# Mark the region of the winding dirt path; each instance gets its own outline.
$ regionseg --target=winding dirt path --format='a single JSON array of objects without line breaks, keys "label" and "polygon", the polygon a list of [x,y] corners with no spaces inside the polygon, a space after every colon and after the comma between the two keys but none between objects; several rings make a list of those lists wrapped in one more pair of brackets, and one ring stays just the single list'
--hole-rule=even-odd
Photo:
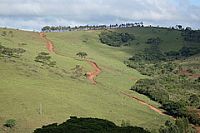
[{"label": "winding dirt path", "polygon": [[151,105],[140,99],[134,96],[132,96],[126,93],[122,92],[121,91],[122,94],[133,99],[137,100],[139,103],[144,105],[148,107],[152,110],[162,115],[167,115],[164,113],[160,110],[152,105]]},{"label": "winding dirt path", "polygon": [[100,68],[95,62],[89,60],[85,60],[96,70],[88,72],[87,71],[87,75],[86,73],[88,80],[89,80],[94,84],[98,83],[96,82],[95,77],[96,77],[101,73],[101,69]]},{"label": "winding dirt path", "polygon": [[[95,79],[95,77],[97,77],[101,72],[101,70],[99,66],[93,61],[89,60],[84,60],[87,61],[94,69],[94,71],[91,71],[86,73],[87,79],[91,81],[94,85],[95,84],[97,83]],[[47,39],[47,38],[44,32],[41,32],[39,33],[41,38],[46,42],[46,46],[49,52],[52,53],[52,52],[56,54],[61,55],[57,53],[56,52],[54,48],[54,46],[51,40]],[[63,56],[62,54],[61,56]]]},{"label": "winding dirt path", "polygon": [[45,34],[42,32],[38,33],[40,34],[40,37],[46,41],[46,46],[47,48],[50,53],[54,52],[55,53],[54,47],[52,42],[48,39],[47,39]]}]

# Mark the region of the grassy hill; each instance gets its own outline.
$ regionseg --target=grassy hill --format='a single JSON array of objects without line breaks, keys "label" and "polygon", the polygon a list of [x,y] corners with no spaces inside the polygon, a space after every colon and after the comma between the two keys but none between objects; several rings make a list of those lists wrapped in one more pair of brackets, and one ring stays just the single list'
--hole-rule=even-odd
[{"label": "grassy hill", "polygon": [[[42,66],[41,63],[35,62],[35,57],[41,52],[48,52],[46,45],[46,41],[38,34],[40,33],[8,29],[0,29],[0,39],[1,45],[7,48],[20,48],[27,51],[18,58],[4,56],[0,58],[0,122],[2,126],[6,120],[12,118],[17,120],[16,128],[10,129],[1,126],[0,132],[23,133],[32,132],[36,127],[40,127],[45,124],[56,122],[63,122],[72,115],[82,117],[96,117],[110,120],[120,125],[122,120],[129,121],[131,125],[144,127],[150,129],[158,129],[166,120],[171,119],[169,116],[161,115],[135,100],[122,94],[124,92],[139,98],[154,106],[159,107],[160,105],[145,96],[130,90],[131,86],[139,79],[148,78],[148,76],[141,75],[139,72],[126,66],[123,61],[131,57],[135,53],[147,47],[146,40],[151,37],[160,37],[163,42],[159,45],[163,51],[179,50],[182,46],[187,45],[181,36],[181,32],[176,30],[170,31],[166,29],[144,28],[136,28],[130,28],[117,30],[117,32],[127,32],[135,35],[136,40],[133,40],[131,46],[111,47],[101,43],[99,40],[99,35],[101,31],[83,31],[59,33],[46,33],[47,38],[53,42],[55,51],[50,53],[51,60],[56,61],[56,67]],[[88,59],[96,62],[103,72],[96,78],[97,84],[93,85],[85,76],[73,77],[74,68],[79,65],[83,68],[83,72],[88,72],[92,70],[92,66],[85,61],[80,59],[75,54],[81,51],[85,51],[88,55]]]}]

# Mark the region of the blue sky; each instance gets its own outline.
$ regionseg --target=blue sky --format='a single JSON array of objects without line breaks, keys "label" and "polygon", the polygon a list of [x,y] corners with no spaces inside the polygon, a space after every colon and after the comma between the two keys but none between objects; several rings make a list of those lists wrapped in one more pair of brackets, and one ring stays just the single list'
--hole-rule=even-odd
[{"label": "blue sky", "polygon": [[195,4],[200,5],[200,1],[198,0],[190,0],[192,4],[197,5]]},{"label": "blue sky", "polygon": [[143,21],[147,25],[151,24],[155,25],[168,26],[173,26],[177,24],[181,24],[184,26],[190,26],[196,29],[200,29],[200,0],[0,0],[0,27],[10,27],[31,30],[40,30],[42,26],[49,25],[75,25],[98,24],[102,24],[130,22],[138,22]]}]

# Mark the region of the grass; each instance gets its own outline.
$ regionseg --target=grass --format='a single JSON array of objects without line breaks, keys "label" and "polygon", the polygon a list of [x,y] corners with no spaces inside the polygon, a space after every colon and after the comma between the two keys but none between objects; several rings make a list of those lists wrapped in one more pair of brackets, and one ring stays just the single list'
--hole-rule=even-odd
[{"label": "grass", "polygon": [[[129,68],[122,62],[126,59],[130,57],[137,48],[138,47],[128,48],[129,47],[116,48],[110,47],[100,43],[98,39],[98,35],[101,31],[86,31],[59,33],[47,33],[47,37],[54,43],[57,54],[51,53],[52,59],[56,61],[58,67],[54,68],[40,67],[42,66],[34,61],[35,57],[41,52],[48,52],[45,45],[45,41],[41,38],[38,33],[15,30],[12,30],[14,36],[0,36],[0,40],[1,44],[7,47],[15,48],[20,47],[25,49],[26,51],[21,58],[5,60],[6,59],[0,59],[0,126],[8,119],[16,119],[16,126],[12,129],[7,130],[6,132],[13,133],[23,133],[32,132],[36,127],[40,127],[45,124],[57,122],[61,123],[73,115],[80,117],[96,117],[110,120],[120,125],[122,120],[129,120],[132,125],[141,126],[150,129],[156,129],[166,121],[171,118],[159,114],[151,110],[147,107],[132,99],[121,94],[121,91],[134,95],[142,99],[155,106],[159,107],[159,104],[150,100],[146,97],[135,92],[129,90],[132,85],[139,79],[143,78],[147,78],[135,70]],[[85,71],[91,71],[93,68],[87,62],[79,60],[76,56],[76,52],[84,51],[88,53],[88,58],[96,62],[102,70],[102,73],[96,78],[97,82],[97,85],[93,85],[84,77],[77,79],[70,78],[71,73],[71,69],[78,65],[83,66]],[[127,29],[126,32],[134,32],[140,40],[144,40],[144,38],[139,38],[142,34],[146,36],[148,30],[144,28],[143,31],[137,29]],[[0,29],[0,33],[4,30],[8,32],[12,29]],[[6,127],[1,127],[0,132],[4,131]],[[139,47],[143,47],[146,45],[142,43]],[[28,45],[20,45],[20,43],[24,43]]]}]

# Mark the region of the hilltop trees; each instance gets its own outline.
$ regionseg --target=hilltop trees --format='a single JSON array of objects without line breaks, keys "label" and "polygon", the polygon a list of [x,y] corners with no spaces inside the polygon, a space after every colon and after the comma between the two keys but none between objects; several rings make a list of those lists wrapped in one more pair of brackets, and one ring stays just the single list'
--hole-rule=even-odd
[{"label": "hilltop trees", "polygon": [[49,32],[51,31],[51,27],[50,26],[46,26],[42,28],[43,33],[44,31]]},{"label": "hilltop trees", "polygon": [[143,25],[144,27],[143,22],[135,22],[137,23],[132,23],[118,24],[102,25],[93,25],[77,26],[72,27],[68,26],[44,26],[41,30],[44,32],[54,32],[69,31],[87,30],[96,30],[109,29],[124,28],[139,27],[143,27]]},{"label": "hilltop trees", "polygon": [[176,25],[176,29],[181,30],[183,29],[183,26],[181,25]]}]

